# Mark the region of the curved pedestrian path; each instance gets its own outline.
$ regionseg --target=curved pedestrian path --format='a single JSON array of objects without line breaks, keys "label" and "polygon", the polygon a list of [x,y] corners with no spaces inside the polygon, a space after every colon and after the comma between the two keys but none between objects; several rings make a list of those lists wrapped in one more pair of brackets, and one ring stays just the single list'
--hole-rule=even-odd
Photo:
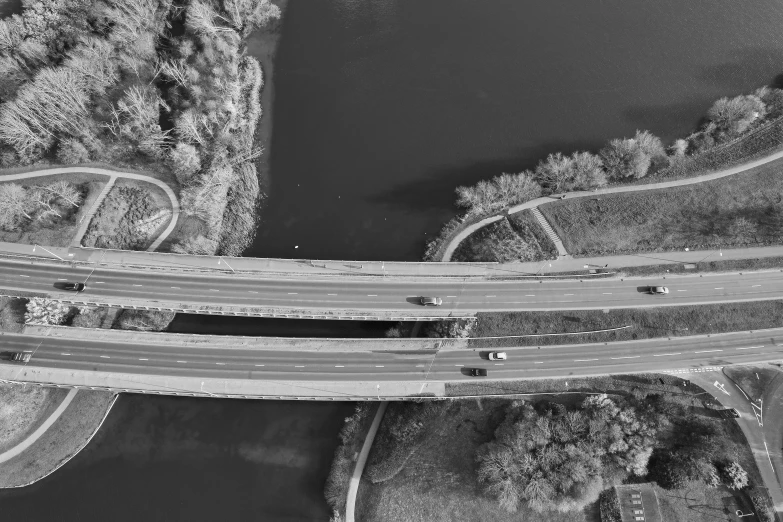
[{"label": "curved pedestrian path", "polygon": [[449,262],[453,254],[462,241],[479,229],[502,219],[508,215],[530,209],[534,209],[543,204],[548,203],[566,196],[568,199],[613,194],[654,190],[690,185],[714,180],[744,172],[753,168],[768,164],[783,158],[783,150],[768,156],[733,167],[702,175],[688,178],[644,185],[618,186],[590,191],[583,191],[573,192],[563,195],[540,197],[518,205],[513,206],[497,215],[491,216],[469,226],[454,237],[447,246],[443,255],[442,262]]},{"label": "curved pedestrian path", "polygon": [[6,462],[22,453],[26,450],[42,436],[57,420],[68,407],[78,392],[78,389],[75,388],[70,390],[62,402],[50,416],[32,433],[24,440],[12,448],[0,454],[0,463]]},{"label": "curved pedestrian path", "polygon": [[355,522],[355,506],[358,489],[366,462],[375,437],[389,401],[382,401],[380,404],[364,442],[355,466],[353,474],[350,481],[347,498],[345,522]]},{"label": "curved pedestrian path", "polygon": [[59,167],[47,168],[24,173],[0,175],[0,181],[13,181],[53,175],[76,173],[85,173],[109,176],[109,182],[102,193],[96,200],[93,207],[83,221],[78,230],[77,236],[80,240],[86,229],[92,216],[108,193],[116,178],[132,179],[153,184],[162,189],[169,199],[172,209],[172,217],[167,227],[163,230],[146,251],[155,251],[176,227],[180,211],[179,203],[176,195],[169,185],[162,181],[147,175],[108,169],[99,167],[76,166],[74,167]]}]

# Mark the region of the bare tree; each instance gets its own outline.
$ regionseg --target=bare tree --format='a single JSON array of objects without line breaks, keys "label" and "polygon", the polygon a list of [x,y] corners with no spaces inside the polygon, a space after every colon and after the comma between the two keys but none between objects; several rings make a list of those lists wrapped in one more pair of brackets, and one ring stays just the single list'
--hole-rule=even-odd
[{"label": "bare tree", "polygon": [[28,214],[29,200],[29,195],[27,190],[19,184],[13,183],[4,183],[0,185],[0,228],[11,230],[16,230],[20,225],[23,218],[31,220],[33,218]]},{"label": "bare tree", "polygon": [[75,207],[79,207],[82,202],[82,195],[78,189],[71,183],[63,179],[61,179],[42,187],[43,190],[47,191],[64,200],[68,203]]}]

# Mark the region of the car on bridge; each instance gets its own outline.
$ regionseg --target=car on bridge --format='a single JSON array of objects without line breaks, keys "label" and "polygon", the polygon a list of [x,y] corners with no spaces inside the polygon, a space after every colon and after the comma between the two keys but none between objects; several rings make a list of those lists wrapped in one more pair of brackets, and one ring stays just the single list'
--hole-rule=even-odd
[{"label": "car on bridge", "polygon": [[669,293],[669,289],[667,287],[663,286],[651,286],[649,287],[648,288],[648,293],[655,295],[665,295]]},{"label": "car on bridge", "polygon": [[29,362],[32,354],[29,352],[14,352],[11,356],[10,360],[14,362],[18,362],[25,363]]},{"label": "car on bridge", "polygon": [[83,291],[86,289],[86,285],[87,284],[78,282],[70,283],[71,282],[63,284],[63,289],[66,290],[79,292]]},{"label": "car on bridge", "polygon": [[420,302],[423,306],[441,306],[442,304],[442,298],[436,297],[421,297]]},{"label": "car on bridge", "polygon": [[507,353],[505,352],[490,352],[488,355],[488,359],[492,361],[507,360]]},{"label": "car on bridge", "polygon": [[475,377],[486,377],[488,374],[487,370],[482,368],[470,368],[468,371],[469,375]]}]

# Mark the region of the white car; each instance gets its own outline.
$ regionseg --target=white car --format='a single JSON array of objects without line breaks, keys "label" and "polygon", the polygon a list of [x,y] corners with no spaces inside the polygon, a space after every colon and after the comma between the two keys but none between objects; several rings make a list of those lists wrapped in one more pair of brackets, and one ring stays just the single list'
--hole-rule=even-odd
[{"label": "white car", "polygon": [[506,352],[490,352],[488,356],[489,360],[494,361],[503,361],[507,359],[507,356]]}]

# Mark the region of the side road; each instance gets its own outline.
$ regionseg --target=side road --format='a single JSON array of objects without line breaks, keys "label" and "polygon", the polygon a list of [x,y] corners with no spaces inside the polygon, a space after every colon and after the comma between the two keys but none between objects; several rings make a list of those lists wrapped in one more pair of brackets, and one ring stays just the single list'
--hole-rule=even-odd
[{"label": "side road", "polygon": [[[110,181],[106,188],[111,187],[116,178],[132,179],[147,182],[155,185],[162,189],[169,198],[172,208],[172,217],[169,224],[147,250],[154,251],[167,238],[177,225],[180,209],[179,203],[176,195],[169,185],[157,179],[147,175],[113,170],[97,167],[76,167],[62,167],[48,168],[24,173],[0,175],[0,181],[13,181],[45,176],[74,173],[84,173],[104,175],[108,176]],[[109,190],[105,190],[101,197],[96,200],[94,206],[79,228],[77,235],[80,241],[89,223],[89,219],[101,203]]]},{"label": "side road", "polygon": [[[645,185],[618,186],[590,191],[583,191],[568,193],[567,198],[592,197],[602,195],[653,190],[690,185],[718,179],[731,175],[742,173],[753,168],[781,160],[783,156],[783,150],[763,158],[730,168],[702,175],[689,178]],[[529,209],[534,209],[543,204],[559,199],[560,195],[552,197],[541,197],[512,207],[500,214],[486,218],[466,228],[453,238],[445,250],[442,261],[450,261],[453,254],[462,241],[477,230],[489,224],[500,220],[506,215],[520,212]]]}]

